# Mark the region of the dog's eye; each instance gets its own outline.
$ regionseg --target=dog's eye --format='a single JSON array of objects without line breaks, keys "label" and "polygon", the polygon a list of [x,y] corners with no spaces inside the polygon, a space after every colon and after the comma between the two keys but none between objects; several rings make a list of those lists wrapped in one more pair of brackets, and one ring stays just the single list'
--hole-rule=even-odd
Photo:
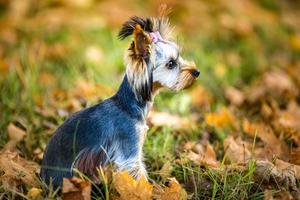
[{"label": "dog's eye", "polygon": [[166,64],[168,65],[166,65],[168,69],[174,69],[177,65],[176,61],[172,59]]}]

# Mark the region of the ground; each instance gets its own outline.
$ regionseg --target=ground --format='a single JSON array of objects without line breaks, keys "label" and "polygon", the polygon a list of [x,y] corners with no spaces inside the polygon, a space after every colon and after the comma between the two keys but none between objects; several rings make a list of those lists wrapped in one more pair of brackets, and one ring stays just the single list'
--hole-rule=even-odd
[{"label": "ground", "polygon": [[[171,8],[170,20],[175,26],[176,37],[185,57],[194,60],[202,74],[192,88],[175,94],[164,90],[157,96],[148,121],[150,127],[144,147],[145,161],[150,177],[149,183],[144,180],[136,182],[125,173],[102,178],[104,183],[93,196],[94,199],[271,199],[299,199],[300,175],[300,35],[300,5],[299,1],[270,0],[196,1],[166,0],[166,5]],[[157,16],[161,1],[134,1],[117,0],[113,1],[79,0],[45,1],[29,0],[0,1],[0,177],[0,199],[61,199],[61,193],[52,190],[37,180],[34,172],[38,170],[45,148],[55,129],[72,113],[101,101],[114,93],[117,89],[124,75],[123,54],[129,43],[130,39],[123,41],[117,40],[117,34],[122,23],[132,16]],[[140,191],[141,196],[129,196],[136,191]],[[89,188],[84,185],[80,192]],[[65,188],[65,200],[68,193]]]}]

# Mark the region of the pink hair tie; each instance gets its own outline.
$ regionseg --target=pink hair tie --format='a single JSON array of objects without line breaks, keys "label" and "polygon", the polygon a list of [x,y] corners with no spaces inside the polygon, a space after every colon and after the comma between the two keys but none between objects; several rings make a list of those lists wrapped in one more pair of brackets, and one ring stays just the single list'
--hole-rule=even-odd
[{"label": "pink hair tie", "polygon": [[151,38],[153,43],[157,43],[159,41],[164,41],[159,32],[157,31],[155,32],[151,32],[150,35]]}]

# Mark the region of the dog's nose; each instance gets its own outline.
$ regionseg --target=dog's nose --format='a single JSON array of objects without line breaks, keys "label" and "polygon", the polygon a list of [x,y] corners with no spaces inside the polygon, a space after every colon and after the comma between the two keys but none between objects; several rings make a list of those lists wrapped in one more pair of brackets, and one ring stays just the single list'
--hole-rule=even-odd
[{"label": "dog's nose", "polygon": [[196,79],[200,74],[200,71],[196,70],[194,70],[193,69],[192,74]]}]

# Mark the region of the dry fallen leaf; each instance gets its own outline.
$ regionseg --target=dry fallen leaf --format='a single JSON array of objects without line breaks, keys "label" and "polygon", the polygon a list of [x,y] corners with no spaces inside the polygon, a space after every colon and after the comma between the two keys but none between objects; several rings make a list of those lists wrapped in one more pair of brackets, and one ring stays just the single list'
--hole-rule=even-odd
[{"label": "dry fallen leaf", "polygon": [[255,135],[263,141],[265,150],[260,156],[259,154],[260,158],[262,158],[271,160],[275,156],[282,159],[287,160],[288,160],[290,156],[288,148],[284,141],[283,141],[276,137],[271,128],[261,123],[251,123],[247,120],[243,120],[243,130],[248,134],[254,138],[256,136]]},{"label": "dry fallen leaf", "polygon": [[50,91],[51,99],[53,102],[53,104],[57,104],[55,103],[65,100],[69,98],[68,95],[67,91],[64,89],[59,88],[55,88]]},{"label": "dry fallen leaf", "polygon": [[297,165],[300,165],[300,147],[296,148],[295,148],[291,150],[291,158],[290,162]]},{"label": "dry fallen leaf", "polygon": [[159,188],[156,188],[155,195],[155,199],[160,200],[186,200],[188,196],[186,192],[181,186],[175,178],[170,178],[170,181],[169,186],[163,189]]},{"label": "dry fallen leaf", "polygon": [[23,130],[19,128],[12,123],[10,123],[7,128],[9,139],[8,143],[6,144],[4,148],[9,149],[14,149],[17,144],[18,143],[22,141],[26,136],[26,132]]},{"label": "dry fallen leaf", "polygon": [[251,153],[246,147],[245,142],[239,139],[235,140],[231,135],[224,140],[224,150],[227,156],[231,162],[238,163],[246,163],[251,157]]},{"label": "dry fallen leaf", "polygon": [[284,161],[279,159],[276,159],[275,161],[275,165],[278,169],[283,170],[290,170],[291,172],[295,177],[295,178],[300,179],[300,167],[299,165],[295,165]]},{"label": "dry fallen leaf", "polygon": [[194,141],[189,141],[184,144],[184,149],[187,150],[191,150],[196,144],[196,142]]},{"label": "dry fallen leaf", "polygon": [[235,121],[234,117],[231,113],[227,108],[223,108],[217,112],[209,113],[208,112],[205,116],[205,121],[208,125],[213,126],[217,128],[223,128],[229,126],[233,126],[235,125]]},{"label": "dry fallen leaf", "polygon": [[25,184],[31,186],[36,187],[40,186],[37,178],[35,174],[39,172],[39,165],[31,161],[26,160],[20,156],[17,152],[13,152],[9,150],[1,150],[0,153],[0,171],[4,172],[3,173],[0,177],[0,181],[1,180],[4,187],[5,188],[9,188],[13,186],[14,185],[20,185]]},{"label": "dry fallen leaf", "polygon": [[207,166],[214,167],[216,168],[220,166],[220,164],[216,157],[216,154],[211,144],[207,143],[206,145],[197,144],[198,148],[192,148],[197,150],[195,151],[190,150],[188,154],[188,158],[196,164],[202,166]]},{"label": "dry fallen leaf", "polygon": [[37,148],[33,150],[33,153],[36,157],[37,158],[40,160],[44,159],[43,158],[43,152],[41,148]]},{"label": "dry fallen leaf", "polygon": [[32,200],[36,199],[41,198],[42,190],[39,188],[34,187],[30,189],[26,195],[29,199],[34,199]]},{"label": "dry fallen leaf", "polygon": [[90,100],[98,99],[102,97],[104,97],[111,96],[113,93],[113,91],[110,87],[99,84],[96,84],[89,81],[84,80],[80,80],[76,82],[76,86],[74,88],[71,92],[71,96],[73,97],[87,99],[92,99]]},{"label": "dry fallen leaf", "polygon": [[244,101],[245,98],[243,93],[237,89],[233,87],[227,87],[225,90],[225,94],[226,98],[230,101],[230,103],[237,106],[241,105]]},{"label": "dry fallen leaf", "polygon": [[286,110],[282,110],[277,112],[277,116],[275,117],[274,124],[276,128],[283,130],[285,134],[289,137],[294,140],[294,142],[298,145],[300,145],[300,124],[299,120],[300,116],[300,106],[294,101],[290,101],[288,105]]},{"label": "dry fallen leaf", "polygon": [[299,197],[300,193],[299,194],[299,189],[297,188],[297,184],[295,176],[294,171],[289,169],[290,168],[285,168],[267,161],[257,161],[256,164],[256,169],[254,175],[254,180],[259,183],[262,184],[262,183],[267,185],[268,186],[275,185],[276,187],[280,186],[285,188],[289,191],[291,191],[292,195],[295,197]]},{"label": "dry fallen leaf", "polygon": [[272,190],[265,190],[264,193],[264,200],[274,200],[273,196],[272,192],[273,194]]},{"label": "dry fallen leaf", "polygon": [[258,80],[248,88],[246,89],[245,94],[246,100],[251,103],[259,102],[260,100],[264,100],[272,98],[279,99],[288,97],[288,98],[292,97],[296,97],[298,95],[298,91],[296,86],[286,72],[285,71],[276,69],[277,70],[270,71],[264,74],[261,79]]},{"label": "dry fallen leaf", "polygon": [[193,127],[195,124],[195,120],[185,117],[181,117],[177,115],[173,115],[165,112],[161,112],[151,111],[148,116],[148,121],[151,125],[161,127],[161,126],[165,126],[170,127],[176,129],[184,129]]},{"label": "dry fallen leaf", "polygon": [[203,87],[199,85],[194,89],[190,93],[193,105],[196,105],[194,106],[202,108],[205,107],[209,107],[213,100],[212,95]]},{"label": "dry fallen leaf", "polygon": [[72,98],[68,100],[68,102],[67,109],[73,111],[71,112],[76,112],[82,109],[82,106],[79,100],[75,98]]},{"label": "dry fallen leaf", "polygon": [[295,87],[295,86],[288,75],[284,72],[279,70],[275,70],[270,72],[269,72],[264,75],[264,83],[267,87],[269,89],[273,92],[278,92],[276,91],[282,92],[286,91],[290,92],[297,91],[297,90]]},{"label": "dry fallen leaf", "polygon": [[267,119],[271,118],[274,114],[273,110],[272,109],[268,104],[264,103],[263,103],[261,107],[261,109],[260,114],[266,119]]},{"label": "dry fallen leaf", "polygon": [[151,185],[143,176],[140,180],[136,180],[126,172],[120,172],[114,175],[114,180],[113,184],[116,189],[120,195],[120,199],[123,200],[129,200],[127,199],[134,200],[150,200],[152,199],[152,195],[153,185]]},{"label": "dry fallen leaf", "polygon": [[90,200],[91,198],[91,183],[87,181],[85,181],[75,177],[71,178],[64,178],[63,181],[62,192],[63,196],[63,200]]},{"label": "dry fallen leaf", "polygon": [[265,190],[264,193],[264,200],[294,200],[293,196],[287,191],[283,190],[279,191]]}]

